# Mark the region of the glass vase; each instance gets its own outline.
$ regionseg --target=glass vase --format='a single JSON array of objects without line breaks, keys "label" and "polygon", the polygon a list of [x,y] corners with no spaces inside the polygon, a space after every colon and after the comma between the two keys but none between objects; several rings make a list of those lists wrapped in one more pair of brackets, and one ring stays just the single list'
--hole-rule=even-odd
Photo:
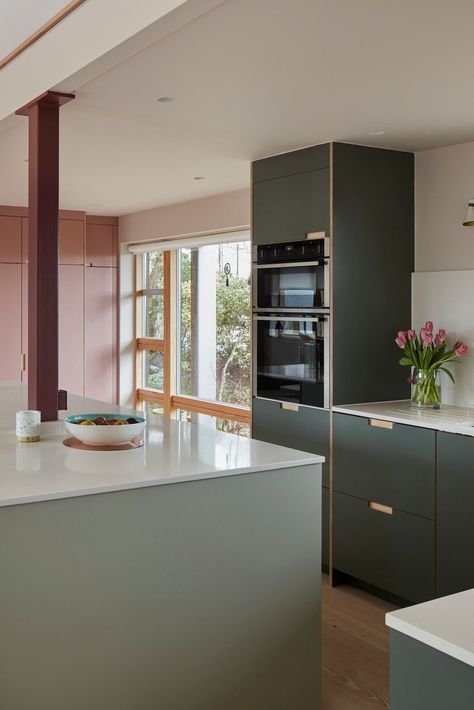
[{"label": "glass vase", "polygon": [[441,405],[441,389],[439,371],[420,370],[415,372],[412,389],[412,405],[421,408],[427,408],[440,409]]}]

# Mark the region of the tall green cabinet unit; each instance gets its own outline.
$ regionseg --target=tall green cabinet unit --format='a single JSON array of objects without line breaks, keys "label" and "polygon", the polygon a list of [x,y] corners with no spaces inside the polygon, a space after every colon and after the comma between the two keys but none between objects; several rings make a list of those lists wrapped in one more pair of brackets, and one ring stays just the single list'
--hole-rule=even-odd
[{"label": "tall green cabinet unit", "polygon": [[302,241],[313,232],[324,233],[330,244],[331,281],[330,288],[331,368],[329,375],[330,409],[315,409],[301,405],[288,412],[280,402],[254,398],[252,420],[254,438],[327,455],[323,483],[323,565],[330,567],[330,509],[332,498],[330,433],[332,428],[332,405],[408,398],[409,389],[399,365],[393,336],[399,328],[409,327],[411,319],[411,274],[414,269],[414,155],[409,153],[342,143],[330,143],[311,147],[255,161],[252,166],[252,245]]}]

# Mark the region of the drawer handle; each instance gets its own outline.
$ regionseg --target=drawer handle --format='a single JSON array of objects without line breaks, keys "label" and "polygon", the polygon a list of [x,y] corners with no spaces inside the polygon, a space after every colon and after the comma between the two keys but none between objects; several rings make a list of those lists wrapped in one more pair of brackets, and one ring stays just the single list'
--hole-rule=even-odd
[{"label": "drawer handle", "polygon": [[389,421],[370,418],[368,421],[369,426],[381,428],[389,430],[393,430],[393,422]]},{"label": "drawer handle", "polygon": [[323,239],[327,236],[326,235],[325,231],[317,231],[313,232],[309,232],[305,234],[305,239],[308,240]]},{"label": "drawer handle", "polygon": [[368,504],[369,509],[389,515],[393,515],[393,508],[389,506],[373,501],[369,501]]},{"label": "drawer handle", "polygon": [[299,405],[294,403],[282,402],[280,404],[280,408],[283,410],[294,412],[298,412],[299,410]]}]

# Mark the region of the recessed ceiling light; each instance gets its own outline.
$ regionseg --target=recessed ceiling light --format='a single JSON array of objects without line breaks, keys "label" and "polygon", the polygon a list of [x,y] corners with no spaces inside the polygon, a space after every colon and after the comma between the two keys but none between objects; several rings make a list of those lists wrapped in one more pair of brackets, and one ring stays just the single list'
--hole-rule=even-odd
[{"label": "recessed ceiling light", "polygon": [[385,131],[383,130],[376,129],[369,131],[368,135],[377,136],[384,135]]},{"label": "recessed ceiling light", "polygon": [[196,176],[192,178],[195,180],[203,180],[206,178],[203,176]]},{"label": "recessed ceiling light", "polygon": [[161,103],[168,103],[173,101],[174,99],[174,97],[168,96],[162,96],[158,98],[157,97],[157,101]]}]

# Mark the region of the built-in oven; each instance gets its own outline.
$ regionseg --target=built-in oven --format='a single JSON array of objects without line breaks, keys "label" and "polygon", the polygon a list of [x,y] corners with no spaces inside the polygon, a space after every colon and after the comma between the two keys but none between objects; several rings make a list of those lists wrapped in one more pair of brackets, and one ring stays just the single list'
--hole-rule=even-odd
[{"label": "built-in oven", "polygon": [[326,408],[329,406],[329,330],[330,318],[328,313],[285,313],[275,312],[269,313],[254,313],[253,318],[254,343],[253,354],[253,387],[255,396],[281,401]]},{"label": "built-in oven", "polygon": [[253,311],[265,311],[277,309],[280,311],[324,309],[329,307],[329,254],[328,241],[325,237],[302,242],[264,245],[255,247],[253,271]]}]

